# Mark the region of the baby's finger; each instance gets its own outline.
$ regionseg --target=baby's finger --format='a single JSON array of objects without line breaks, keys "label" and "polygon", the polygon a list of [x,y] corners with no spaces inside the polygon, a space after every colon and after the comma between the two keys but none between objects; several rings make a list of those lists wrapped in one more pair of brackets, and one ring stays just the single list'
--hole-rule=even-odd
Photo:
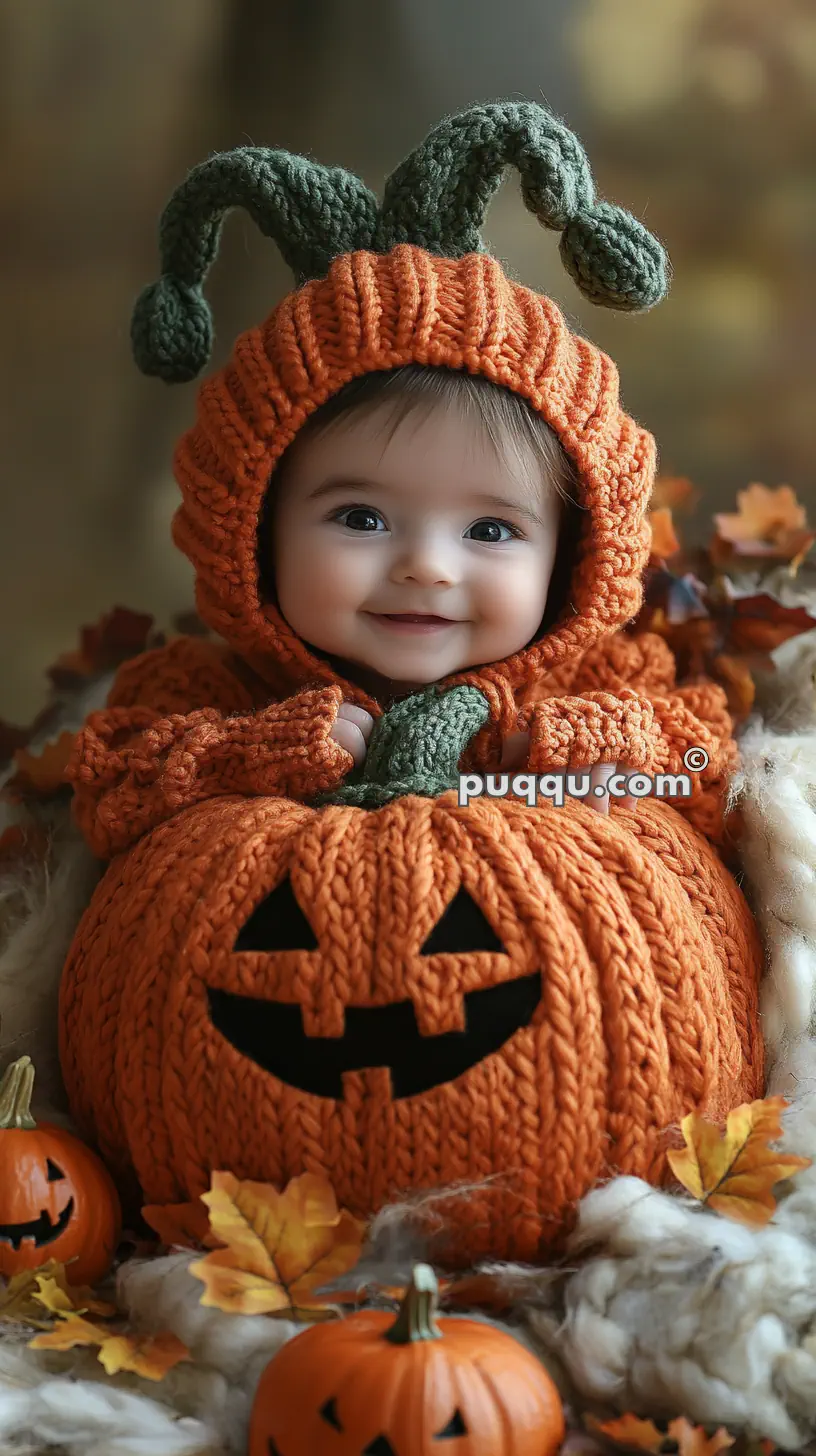
[{"label": "baby's finger", "polygon": [[508,734],[503,743],[500,765],[501,769],[513,769],[521,766],[527,758],[529,750],[530,736],[528,731],[521,731]]},{"label": "baby's finger", "polygon": [[[635,808],[637,801],[635,797],[628,793],[620,797],[616,797],[615,802],[622,807],[631,810]],[[617,765],[617,770],[626,780],[630,777],[637,771],[630,765],[621,763]]]},{"label": "baby's finger", "polygon": [[371,734],[374,722],[373,716],[366,710],[352,703],[342,702],[338,710],[338,717],[357,726],[360,730],[365,741],[367,742]]},{"label": "baby's finger", "polygon": [[610,797],[608,785],[610,779],[617,770],[617,763],[601,763],[593,766],[590,770],[590,791],[585,801],[591,808],[603,815],[608,815],[610,806]]},{"label": "baby's finger", "polygon": [[328,736],[353,756],[355,766],[361,764],[365,759],[367,748],[367,742],[360,727],[355,723],[341,717],[337,716]]}]

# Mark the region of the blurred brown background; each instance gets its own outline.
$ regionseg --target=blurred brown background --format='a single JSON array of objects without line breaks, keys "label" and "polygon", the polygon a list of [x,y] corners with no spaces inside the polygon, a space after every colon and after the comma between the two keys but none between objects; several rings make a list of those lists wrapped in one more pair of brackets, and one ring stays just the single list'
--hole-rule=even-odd
[{"label": "blurred brown background", "polygon": [[[0,536],[0,715],[25,722],[44,700],[44,666],[75,641],[78,629],[118,603],[167,618],[192,604],[190,569],[168,540],[176,492],[169,465],[173,441],[193,416],[195,386],[169,387],[140,377],[130,359],[128,335],[131,300],[157,272],[156,220],[170,192],[189,167],[212,151],[243,144],[283,146],[356,170],[373,188],[441,115],[481,98],[541,98],[578,131],[590,153],[600,191],[637,213],[666,242],[676,274],[669,301],[640,318],[612,314],[585,304],[560,267],[556,235],[542,232],[524,211],[514,177],[505,185],[490,213],[487,239],[517,276],[557,298],[574,324],[618,360],[626,406],[656,433],[664,473],[690,475],[704,492],[695,530],[704,535],[713,510],[730,508],[736,490],[752,480],[791,484],[816,515],[813,460],[816,359],[816,10],[813,0],[439,0],[123,0],[0,0],[0,290],[2,529]],[[238,213],[231,218],[208,291],[217,323],[219,364],[237,331],[262,317],[287,287],[287,274],[270,244]]]}]

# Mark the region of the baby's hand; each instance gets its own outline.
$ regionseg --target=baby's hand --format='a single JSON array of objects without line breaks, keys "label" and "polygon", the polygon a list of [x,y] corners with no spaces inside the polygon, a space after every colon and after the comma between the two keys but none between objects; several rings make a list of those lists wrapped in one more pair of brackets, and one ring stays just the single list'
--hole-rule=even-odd
[{"label": "baby's hand", "polygon": [[[610,805],[609,780],[617,772],[629,776],[634,770],[622,763],[597,763],[588,769],[590,776],[590,790],[583,800],[587,806],[604,815],[609,813]],[[527,758],[529,750],[529,732],[513,732],[505,738],[500,768],[510,770],[521,768]],[[630,795],[615,798],[622,807],[633,809],[636,800]],[[578,774],[588,770],[576,766],[569,771]],[[557,770],[544,768],[539,773],[557,772]],[[596,788],[604,788],[604,793],[600,795],[596,793]]]},{"label": "baby's hand", "polygon": [[354,704],[343,702],[340,706],[329,736],[353,756],[355,766],[362,763],[366,755],[368,742],[374,723],[372,715]]}]

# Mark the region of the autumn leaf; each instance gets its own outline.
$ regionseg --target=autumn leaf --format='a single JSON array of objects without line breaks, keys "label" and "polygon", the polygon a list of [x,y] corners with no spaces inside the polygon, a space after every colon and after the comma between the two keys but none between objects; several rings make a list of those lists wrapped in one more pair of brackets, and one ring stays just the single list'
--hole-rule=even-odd
[{"label": "autumn leaf", "polygon": [[737,720],[744,718],[750,712],[755,700],[756,687],[747,663],[743,659],[727,654],[718,654],[713,658],[712,671],[715,678],[725,688],[730,714]]},{"label": "autumn leaf", "polygon": [[805,605],[786,606],[768,593],[761,592],[731,600],[727,626],[727,645],[731,652],[771,652],[783,642],[816,628],[816,616]]},{"label": "autumn leaf", "polygon": [[364,1226],[347,1212],[338,1209],[331,1185],[323,1178],[309,1173],[293,1179],[282,1193],[267,1184],[238,1180],[228,1172],[213,1172],[211,1191],[201,1196],[208,1208],[211,1232],[227,1247],[213,1251],[189,1267],[191,1272],[206,1285],[201,1304],[234,1313],[297,1316],[302,1312],[327,1310],[333,1302],[314,1294],[316,1289],[350,1270],[359,1261]]},{"label": "autumn leaf", "polygon": [[117,606],[91,626],[81,628],[79,648],[61,654],[48,670],[48,675],[56,688],[74,687],[117,666],[142,652],[150,645],[159,645],[163,639],[160,634],[152,634],[154,617]]},{"label": "autumn leaf", "polygon": [[54,1276],[63,1267],[54,1261],[50,1261],[39,1269],[24,1270],[11,1277],[0,1291],[0,1320],[30,1324],[43,1327],[43,1310],[38,1298],[39,1280],[49,1275]]},{"label": "autumn leaf", "polygon": [[36,1336],[29,1343],[31,1348],[65,1351],[78,1346],[97,1347],[99,1361],[110,1376],[124,1370],[158,1382],[176,1365],[191,1358],[188,1349],[175,1335],[165,1332],[155,1335],[138,1336],[121,1332],[114,1332],[108,1327],[98,1325],[76,1314],[69,1314],[62,1318],[53,1330]]},{"label": "autumn leaf", "polygon": [[681,1128],[686,1145],[685,1149],[668,1151],[667,1157],[675,1177],[698,1200],[710,1208],[748,1226],[759,1227],[769,1222],[777,1206],[772,1191],[777,1183],[810,1166],[812,1160],[773,1150],[768,1144],[782,1137],[781,1112],[789,1105],[783,1097],[777,1096],[740,1106],[728,1114],[725,1132],[695,1112],[682,1119]]},{"label": "autumn leaf", "polygon": [[50,1313],[59,1316],[90,1313],[102,1317],[116,1316],[117,1310],[115,1305],[99,1300],[91,1289],[79,1286],[69,1286],[64,1266],[59,1264],[53,1267],[47,1266],[33,1272],[36,1278],[37,1291],[34,1295],[35,1300]]},{"label": "autumn leaf", "polygon": [[440,1295],[446,1305],[461,1308],[478,1308],[500,1313],[513,1307],[513,1292],[507,1285],[491,1274],[482,1272],[463,1276],[440,1288]]},{"label": "autumn leaf", "polygon": [[737,493],[738,512],[714,515],[716,534],[711,547],[711,556],[714,564],[726,564],[735,556],[769,557],[787,560],[803,556],[816,539],[816,531],[809,530],[805,508],[799,503],[791,486],[785,485],[772,489],[758,483],[752,483],[744,490]]},{"label": "autumn leaf", "polygon": [[676,1447],[680,1456],[712,1456],[734,1445],[734,1438],[722,1427],[709,1436],[704,1427],[692,1425],[686,1418],[680,1417],[670,1422],[664,1432],[651,1421],[641,1419],[632,1414],[626,1414],[616,1419],[602,1422],[591,1416],[585,1417],[588,1427],[612,1440],[615,1444],[631,1449],[657,1453]]},{"label": "autumn leaf", "polygon": [[75,742],[75,734],[64,730],[54,742],[48,743],[41,749],[36,751],[26,748],[17,750],[13,756],[17,771],[6,787],[43,798],[49,797],[65,786],[65,770]]},{"label": "autumn leaf", "polygon": [[676,554],[680,548],[680,543],[674,528],[671,510],[665,508],[649,511],[648,520],[651,531],[650,558],[651,563],[657,563]]},{"label": "autumn leaf", "polygon": [[689,478],[659,475],[656,481],[652,493],[650,504],[653,511],[661,510],[690,509],[696,504],[699,498],[699,493]]},{"label": "autumn leaf", "polygon": [[217,1248],[220,1242],[211,1234],[208,1211],[199,1198],[193,1202],[170,1205],[149,1205],[142,1208],[142,1216],[151,1228],[158,1234],[161,1241],[168,1249],[177,1246],[196,1248],[200,1247]]}]

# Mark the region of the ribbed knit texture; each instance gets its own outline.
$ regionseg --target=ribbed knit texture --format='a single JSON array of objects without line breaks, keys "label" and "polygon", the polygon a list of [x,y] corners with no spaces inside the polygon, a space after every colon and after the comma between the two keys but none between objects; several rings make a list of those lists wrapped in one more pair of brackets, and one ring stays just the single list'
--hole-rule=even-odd
[{"label": "ribbed knit texture", "polygon": [[[736,752],[723,692],[709,683],[677,688],[672,657],[659,637],[618,635],[640,606],[655,442],[620,406],[615,364],[568,328],[558,305],[509,280],[481,243],[483,214],[507,164],[518,168],[525,203],[546,227],[561,230],[561,258],[587,297],[614,307],[648,307],[665,293],[669,268],[660,244],[623,210],[598,200],[579,141],[541,107],[500,102],[445,120],[388,180],[382,205],[350,174],[254,147],[209,160],[181,186],[162,219],[162,279],[139,300],[132,335],[139,365],[167,379],[192,378],[208,361],[212,326],[202,290],[226,208],[244,205],[305,283],[237,342],[229,365],[200,388],[197,421],[178,446],[174,465],[182,496],[173,537],[195,566],[197,608],[220,642],[180,638],[122,666],[104,709],[88,717],[68,768],[76,819],[95,853],[112,860],[72,943],[61,990],[61,1061],[74,1115],[128,1187],[161,1204],[199,1195],[217,1167],[278,1184],[305,1170],[327,1174],[341,1204],[365,1217],[393,1196],[463,1180],[480,1186],[445,1206],[455,1258],[535,1259],[568,1228],[579,1197],[615,1170],[659,1181],[667,1132],[693,1107],[717,1118],[763,1089],[757,1004],[761,956],[750,910],[712,845],[724,839],[724,786]],[[382,706],[301,641],[259,589],[259,519],[276,463],[310,414],[354,377],[411,363],[470,371],[521,394],[552,427],[576,466],[585,526],[567,608],[555,628],[504,661],[462,671],[382,713]],[[506,736],[526,727],[529,772],[612,761],[677,773],[688,746],[709,752],[690,798],[595,814],[583,803],[531,808],[513,798],[480,798],[461,808],[450,788],[459,772],[498,772]],[[418,1067],[458,1046],[477,992],[486,1036],[505,982],[529,1010],[465,1070],[398,1097],[377,1038],[369,1067],[358,1040],[375,1007],[405,1029]],[[282,1053],[299,1026],[298,1051],[324,1068],[351,1024],[352,1068],[341,1067],[343,1097],[306,1090],[242,1052],[213,1019],[231,996],[253,998],[248,1021],[263,1025],[261,1053]],[[288,879],[301,939],[287,949],[235,949],[251,915]],[[461,889],[482,917],[482,949],[424,949]],[[362,767],[330,736],[343,700],[363,706],[377,719]],[[282,1003],[288,1034],[269,1029],[270,1002]]]},{"label": "ribbed knit texture", "polygon": [[[569,1228],[576,1201],[597,1179],[618,1171],[658,1181],[667,1174],[663,1154],[669,1129],[692,1107],[719,1119],[735,1104],[762,1094],[762,1048],[756,1003],[762,957],[751,917],[733,879],[706,840],[667,804],[647,801],[602,819],[584,805],[530,808],[517,800],[480,798],[460,809],[455,792],[437,793],[465,733],[479,724],[478,695],[471,686],[449,694],[447,734],[445,696],[431,691],[399,704],[374,741],[371,774],[375,810],[332,803],[319,808],[268,794],[269,755],[263,735],[249,743],[245,719],[212,721],[192,712],[191,744],[217,729],[187,784],[189,808],[174,815],[167,802],[155,828],[110,866],[75,937],[60,995],[63,1070],[74,1114],[127,1185],[135,1176],[148,1202],[174,1202],[205,1190],[213,1167],[280,1184],[306,1169],[327,1174],[341,1203],[363,1217],[406,1190],[499,1177],[445,1209],[454,1237],[448,1256],[457,1264],[481,1257],[536,1259]],[[242,1054],[211,1024],[207,988],[298,1006],[306,1037],[340,1038],[348,1009],[411,1003],[421,1037],[462,1030],[466,994],[539,973],[542,994],[531,1021],[463,1075],[397,1101],[383,1066],[343,1074],[343,1101],[298,1090]],[[569,757],[571,743],[610,717],[625,749],[642,762],[677,749],[684,711],[673,697],[652,704],[602,693],[540,703],[542,719],[562,726],[548,738],[547,753]],[[314,949],[235,952],[235,939],[255,907],[287,876],[317,944]],[[463,886],[500,940],[502,950],[423,952],[422,946]],[[254,798],[245,779],[214,781],[230,721],[240,745],[225,762],[258,766]],[[303,766],[321,742],[303,726],[272,751]],[[152,806],[155,784],[136,788],[146,763],[134,749],[126,782]],[[122,789],[108,788],[106,829],[110,831]],[[84,755],[74,769],[88,766],[93,730],[87,728]],[[654,724],[672,724],[668,741]],[[427,789],[393,797],[390,789]]]}]

